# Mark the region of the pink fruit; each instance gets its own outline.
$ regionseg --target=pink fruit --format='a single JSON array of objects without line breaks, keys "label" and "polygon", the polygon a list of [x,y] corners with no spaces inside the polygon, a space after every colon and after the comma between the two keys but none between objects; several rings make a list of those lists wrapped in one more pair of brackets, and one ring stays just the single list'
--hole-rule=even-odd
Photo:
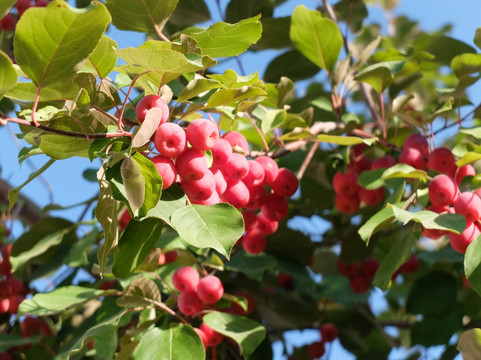
[{"label": "pink fruit", "polygon": [[200,330],[205,334],[207,343],[209,347],[214,347],[220,344],[224,339],[224,335],[221,334],[215,331],[211,328],[205,323],[201,323]]},{"label": "pink fruit", "polygon": [[393,157],[389,155],[384,155],[386,156],[383,156],[374,160],[371,167],[372,170],[382,168],[389,168],[397,164],[396,160]]},{"label": "pink fruit", "polygon": [[287,215],[289,210],[289,205],[287,201],[284,197],[274,194],[268,194],[261,208],[261,212],[270,220],[275,221],[280,221],[284,219]]},{"label": "pink fruit", "polygon": [[248,160],[249,170],[247,175],[243,180],[248,187],[257,186],[262,186],[264,181],[265,174],[264,167],[258,162],[254,160]]},{"label": "pink fruit", "polygon": [[162,112],[160,124],[167,122],[169,115],[169,109],[167,105],[162,98],[156,95],[147,95],[138,102],[136,106],[136,115],[137,119],[141,124],[145,119],[146,115],[149,110],[155,107],[160,108]]},{"label": "pink fruit", "polygon": [[217,168],[211,168],[211,171],[214,177],[215,182],[215,186],[216,192],[220,195],[222,195],[225,191],[227,187],[227,182],[224,176],[221,171]]},{"label": "pink fruit", "polygon": [[403,149],[412,148],[416,149],[425,157],[427,157],[429,153],[429,144],[426,138],[422,135],[418,133],[413,133],[408,136],[405,140],[403,144]]},{"label": "pink fruit", "polygon": [[429,198],[432,204],[436,206],[447,206],[452,204],[455,200],[457,196],[458,191],[458,187],[452,178],[444,174],[441,174],[434,177],[434,178],[430,183],[428,187],[428,192]]},{"label": "pink fruit", "polygon": [[368,279],[373,279],[380,265],[380,263],[377,259],[371,258],[367,258],[361,263],[361,267],[360,271],[362,275]]},{"label": "pink fruit", "polygon": [[188,148],[177,158],[175,164],[177,172],[180,177],[185,180],[192,181],[201,179],[207,171],[207,161],[204,155],[201,151],[192,148]]},{"label": "pink fruit", "polygon": [[232,147],[230,143],[225,139],[219,138],[211,150],[213,159],[212,167],[219,169],[223,168],[225,164],[229,161],[229,159],[232,154]]},{"label": "pink fruit", "polygon": [[214,122],[204,119],[200,118],[195,120],[189,124],[186,130],[186,134],[187,140],[192,147],[198,150],[202,151],[206,151],[212,149],[215,145],[219,137],[219,131],[217,126]]},{"label": "pink fruit", "polygon": [[335,202],[336,206],[341,213],[348,214],[352,214],[354,213],[359,209],[360,205],[360,199],[358,195],[357,194],[351,195],[344,195],[336,194],[335,198]]},{"label": "pink fruit", "polygon": [[245,234],[242,239],[242,245],[244,249],[247,253],[255,255],[261,253],[265,249],[267,242],[264,234],[260,230],[254,229]]},{"label": "pink fruit", "polygon": [[458,168],[456,172],[455,177],[456,182],[458,185],[461,184],[462,181],[464,177],[469,176],[475,176],[476,174],[475,170],[473,166],[469,164],[467,164]]},{"label": "pink fruit", "polygon": [[249,171],[249,164],[247,159],[242,155],[238,153],[234,153],[229,157],[229,161],[222,167],[222,172],[227,179],[234,181],[240,180],[244,179],[247,175]]},{"label": "pink fruit", "polygon": [[353,293],[358,294],[362,294],[366,292],[369,288],[369,281],[368,279],[361,275],[354,275],[354,276],[350,278],[350,282],[349,284],[351,289]]},{"label": "pink fruit", "polygon": [[25,11],[31,7],[31,1],[29,0],[17,0],[16,4],[14,6],[17,10],[19,16],[21,16]]},{"label": "pink fruit", "polygon": [[359,189],[358,181],[358,177],[357,173],[352,170],[349,170],[345,173],[339,171],[334,175],[333,182],[333,187],[336,194],[348,196],[353,195],[357,193]]},{"label": "pink fruit", "polygon": [[199,275],[197,271],[192,267],[188,266],[184,266],[177,269],[174,273],[172,278],[172,282],[175,288],[182,293],[183,292],[190,292],[195,291],[199,282]]},{"label": "pink fruit", "polygon": [[186,292],[181,292],[178,298],[178,307],[181,312],[186,315],[193,315],[201,311],[203,307],[203,303],[202,302],[195,291],[190,291]]},{"label": "pink fruit", "polygon": [[425,158],[422,153],[418,150],[414,148],[404,148],[400,154],[398,158],[399,163],[403,163],[411,166],[417,169],[424,170],[426,167],[426,163]]},{"label": "pink fruit", "polygon": [[187,142],[185,132],[178,124],[174,123],[162,123],[159,127],[155,133],[153,141],[156,149],[158,150],[160,154],[168,158],[176,158],[184,152],[187,147]]},{"label": "pink fruit", "polygon": [[205,334],[202,330],[198,328],[194,328],[194,329],[200,338],[203,344],[205,349],[207,349],[208,345],[208,343],[207,338]]},{"label": "pink fruit", "polygon": [[246,210],[242,212],[242,214],[245,226],[245,230],[248,231],[256,227],[258,221],[257,220],[257,215],[254,211]]},{"label": "pink fruit", "polygon": [[246,209],[253,210],[259,209],[263,204],[265,201],[267,197],[267,193],[264,187],[262,186],[253,186],[249,188],[248,187],[249,193],[249,200],[247,204],[245,206]]},{"label": "pink fruit", "polygon": [[204,176],[201,179],[192,181],[185,180],[181,180],[181,184],[182,188],[186,194],[191,200],[196,201],[202,201],[206,200],[211,197],[215,190],[216,183],[214,176],[211,171],[207,169]]},{"label": "pink fruit", "polygon": [[197,286],[197,294],[201,300],[205,303],[209,304],[213,304],[220,300],[224,292],[224,290],[221,280],[215,276],[209,275],[202,278],[199,282]]},{"label": "pink fruit", "polygon": [[456,167],[454,155],[453,155],[451,150],[446,148],[437,148],[430,153],[428,159],[428,165],[429,169],[433,169],[439,172],[439,173],[450,174]]},{"label": "pink fruit", "polygon": [[233,148],[238,147],[243,150],[245,154],[249,153],[249,147],[248,143],[246,139],[241,133],[234,131],[229,131],[223,135],[223,138],[227,140],[231,145]]},{"label": "pink fruit", "polygon": [[381,202],[384,196],[384,188],[382,187],[376,189],[370,190],[360,187],[359,193],[359,197],[361,201],[367,205],[373,206]]},{"label": "pink fruit", "polygon": [[330,322],[323,324],[320,329],[321,337],[323,341],[327,342],[331,342],[335,340],[338,336],[338,329],[336,325]]},{"label": "pink fruit", "polygon": [[162,190],[169,188],[174,182],[177,174],[176,167],[172,161],[172,160],[163,156],[159,155],[154,157],[151,159],[163,181],[162,186]]},{"label": "pink fruit", "polygon": [[454,203],[454,207],[455,213],[465,216],[467,222],[473,222],[477,220],[481,215],[481,198],[469,191],[459,194]]},{"label": "pink fruit", "polygon": [[262,185],[266,186],[268,185],[270,186],[273,181],[276,177],[278,173],[279,169],[277,163],[271,158],[267,156],[261,156],[254,159],[263,166],[265,175],[264,178]]},{"label": "pink fruit", "polygon": [[450,243],[453,249],[459,252],[464,254],[469,244],[473,241],[480,235],[480,231],[478,227],[473,223],[468,223],[466,229],[460,234],[450,233],[449,236]]},{"label": "pink fruit", "polygon": [[222,201],[226,202],[239,209],[243,207],[248,203],[250,196],[249,191],[245,184],[244,184],[242,180],[234,181],[228,182],[227,187],[223,194],[221,196]]},{"label": "pink fruit", "polygon": [[280,196],[289,197],[295,194],[299,186],[299,182],[295,174],[290,170],[286,168],[282,168],[278,170],[278,174],[273,181],[271,185],[272,192]]},{"label": "pink fruit", "polygon": [[412,254],[409,259],[408,261],[401,265],[400,270],[405,273],[409,274],[415,272],[419,267],[419,259],[415,256]]},{"label": "pink fruit", "polygon": [[260,230],[264,235],[268,235],[272,234],[276,232],[278,227],[278,223],[279,222],[268,219],[261,211],[257,216],[257,223],[256,228]]}]

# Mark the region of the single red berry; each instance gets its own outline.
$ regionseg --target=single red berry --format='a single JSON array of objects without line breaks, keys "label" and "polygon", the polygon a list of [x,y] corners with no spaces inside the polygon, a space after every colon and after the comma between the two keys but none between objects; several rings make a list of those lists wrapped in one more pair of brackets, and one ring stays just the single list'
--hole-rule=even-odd
[{"label": "single red berry", "polygon": [[231,145],[233,148],[237,147],[243,150],[245,154],[249,154],[249,147],[248,143],[246,139],[241,133],[234,131],[229,131],[223,135],[223,138],[227,140]]},{"label": "single red berry", "polygon": [[366,258],[361,264],[361,268],[360,270],[362,275],[368,279],[373,279],[380,265],[380,263],[377,259],[373,258]]},{"label": "single red berry", "polygon": [[350,277],[351,276],[352,276],[358,272],[361,266],[361,264],[356,262],[357,263],[353,263],[347,264],[338,259],[337,264],[339,271],[342,275]]},{"label": "single red berry", "polygon": [[270,186],[275,178],[276,178],[279,170],[279,168],[276,162],[271,158],[267,156],[260,156],[255,159],[255,161],[259,163],[263,166],[264,170],[264,174],[265,174],[263,183],[261,184],[264,186]]},{"label": "single red berry", "polygon": [[46,0],[35,0],[35,2],[34,6],[37,7],[45,7],[50,3]]},{"label": "single red berry", "polygon": [[401,271],[408,274],[415,272],[419,267],[419,259],[414,255],[412,253],[408,261],[401,265],[400,270]]},{"label": "single red berry", "polygon": [[215,184],[215,188],[218,195],[220,196],[224,193],[227,188],[227,181],[222,173],[222,171],[217,168],[212,167],[210,170],[214,176]]},{"label": "single red berry", "polygon": [[338,336],[338,329],[336,325],[330,322],[323,324],[320,329],[321,337],[323,341],[327,342],[331,342],[335,340]]},{"label": "single red berry", "polygon": [[221,169],[227,162],[228,164],[229,159],[232,154],[232,147],[230,143],[225,139],[219,138],[216,142],[214,146],[211,150],[213,159],[212,166],[214,168]]},{"label": "single red berry", "polygon": [[12,14],[8,14],[0,20],[0,30],[3,31],[10,31],[14,30],[15,27],[17,22],[17,18]]},{"label": "single red berry", "polygon": [[181,185],[183,190],[191,201],[202,201],[206,200],[211,197],[215,190],[215,186],[216,184],[214,176],[211,171],[207,169],[203,177],[200,179],[192,181],[185,180],[181,180]]},{"label": "single red berry", "polygon": [[221,334],[215,331],[211,328],[205,323],[201,323],[200,330],[205,334],[207,343],[209,347],[214,347],[220,344],[224,339],[224,335]]},{"label": "single red berry", "polygon": [[169,251],[165,252],[165,262],[166,264],[171,263],[175,261],[176,261],[178,255],[177,251],[173,250],[171,251]]},{"label": "single red berry", "polygon": [[458,192],[458,187],[452,178],[445,174],[441,174],[434,177],[434,178],[430,183],[428,187],[428,192],[429,198],[432,204],[439,207],[451,205],[455,200],[457,196]]},{"label": "single red berry", "polygon": [[462,180],[467,176],[475,176],[476,174],[475,170],[473,166],[469,164],[467,164],[457,168],[457,170],[455,176],[455,180],[458,185],[461,184]]},{"label": "single red berry", "polygon": [[369,284],[370,286],[369,280],[365,277],[361,275],[354,275],[354,276],[350,278],[350,282],[349,284],[351,289],[353,293],[358,294],[362,294],[366,292],[369,288]]},{"label": "single red berry", "polygon": [[466,252],[468,245],[478,237],[481,233],[478,227],[473,223],[468,223],[466,228],[461,234],[449,233],[449,240],[451,245],[453,249],[460,253],[464,254]]},{"label": "single red berry", "polygon": [[250,196],[249,190],[242,180],[236,181],[230,181],[227,183],[227,187],[223,194],[221,195],[221,199],[225,202],[230,204],[236,208],[239,209],[243,207],[248,203]]},{"label": "single red berry", "polygon": [[434,169],[440,173],[447,174],[451,174],[454,168],[456,170],[455,158],[451,150],[446,148],[437,148],[430,153],[428,159],[428,165],[429,169]]},{"label": "single red berry", "polygon": [[189,291],[187,292],[181,292],[178,298],[178,307],[181,312],[186,315],[193,315],[201,311],[203,306],[202,302],[195,291]]},{"label": "single red berry", "polygon": [[411,166],[417,169],[424,170],[426,167],[426,163],[425,158],[422,153],[418,150],[414,148],[404,148],[401,152],[398,158],[399,163],[403,163]]},{"label": "single red berry", "polygon": [[14,6],[17,10],[19,16],[20,16],[28,9],[32,6],[31,1],[29,0],[17,0],[16,4]]},{"label": "single red berry", "polygon": [[426,138],[422,135],[418,133],[413,133],[408,136],[405,140],[403,144],[403,148],[405,149],[409,148],[413,148],[417,150],[426,158],[429,154],[429,144]]},{"label": "single red berry", "polygon": [[357,173],[352,170],[349,170],[345,173],[339,171],[334,175],[333,182],[333,187],[336,194],[340,195],[349,196],[353,195],[357,193],[359,189],[358,181],[358,177]]},{"label": "single red berry", "polygon": [[174,183],[177,173],[177,169],[172,160],[168,158],[161,155],[157,155],[151,159],[152,162],[155,166],[158,172],[162,179],[162,191],[168,188]]},{"label": "single red berry", "polygon": [[202,278],[199,282],[197,286],[197,293],[200,299],[205,303],[209,304],[213,304],[220,300],[224,292],[224,290],[221,280],[215,276],[209,275]]},{"label": "single red berry", "polygon": [[379,158],[375,159],[373,163],[372,164],[371,169],[373,170],[381,168],[389,168],[395,165],[396,165],[397,162],[396,162],[395,158],[389,155],[386,155]]},{"label": "single red berry", "polygon": [[155,107],[160,109],[162,111],[161,120],[160,124],[167,122],[169,115],[169,110],[168,106],[160,96],[154,95],[147,95],[138,102],[136,106],[136,115],[137,119],[141,124],[145,119],[146,115],[149,110]]},{"label": "single red berry", "polygon": [[238,153],[234,153],[229,157],[229,161],[222,167],[222,172],[226,178],[232,181],[242,180],[246,177],[249,171],[249,164],[247,159],[242,155]]},{"label": "single red berry", "polygon": [[310,359],[317,359],[323,356],[325,352],[325,346],[323,341],[318,341],[308,345],[307,349],[308,355]]},{"label": "single red berry", "polygon": [[194,329],[200,338],[202,342],[205,349],[207,349],[208,345],[207,337],[205,333],[200,329],[198,328],[194,328]]},{"label": "single red berry", "polygon": [[187,126],[186,133],[187,140],[192,147],[201,151],[206,151],[212,149],[215,145],[219,137],[219,131],[217,126],[214,122],[204,119],[200,118],[194,120]]},{"label": "single red berry", "polygon": [[280,196],[275,194],[268,194],[261,208],[261,212],[270,220],[275,221],[280,221],[284,219],[287,215],[289,210],[289,205],[285,197]]},{"label": "single red berry", "polygon": [[265,249],[267,242],[265,235],[261,231],[254,229],[246,233],[242,238],[242,246],[247,253],[255,255],[261,253]]},{"label": "single red berry", "polygon": [[254,211],[246,210],[242,212],[243,221],[244,219],[245,230],[248,231],[256,227],[258,221],[257,220],[257,215]]},{"label": "single red berry", "polygon": [[277,231],[278,227],[278,221],[274,221],[269,219],[261,212],[257,214],[257,224],[255,227],[259,230],[265,235],[269,235],[274,233]]},{"label": "single red berry", "polygon": [[336,206],[341,213],[346,214],[352,214],[356,212],[359,208],[360,206],[360,199],[358,195],[359,194],[349,195],[344,195],[336,194],[335,198],[335,202]]},{"label": "single red berry", "polygon": [[454,203],[454,209],[455,213],[459,214],[464,216],[467,222],[473,222],[479,219],[481,215],[481,198],[469,191],[459,194]]},{"label": "single red berry", "polygon": [[367,205],[373,206],[378,204],[383,200],[384,194],[384,188],[382,187],[375,189],[371,190],[365,189],[367,188],[360,187],[359,192],[359,197],[361,201]]},{"label": "single red berry", "polygon": [[191,181],[201,179],[207,171],[208,167],[207,165],[207,161],[204,155],[201,151],[191,148],[187,148],[181,155],[177,157],[175,164],[176,169],[179,176],[183,179]]},{"label": "single red berry", "polygon": [[246,209],[251,210],[255,210],[261,208],[267,197],[267,193],[265,187],[261,186],[251,186],[253,187],[248,187],[249,193],[249,200],[247,204],[245,206]]},{"label": "single red berry", "polygon": [[182,293],[183,292],[190,292],[195,291],[199,282],[199,275],[197,271],[192,267],[188,266],[184,266],[177,269],[174,273],[172,278],[172,282],[175,288]]},{"label": "single red berry", "polygon": [[272,192],[281,196],[289,197],[295,194],[299,186],[299,182],[295,174],[290,170],[286,168],[280,168],[277,176],[273,181],[271,185]]},{"label": "single red berry", "polygon": [[20,327],[22,331],[22,335],[26,337],[30,337],[36,333],[40,330],[40,325],[41,321],[37,318],[28,316],[24,318],[22,322],[20,323]]},{"label": "single red berry", "polygon": [[122,212],[118,221],[118,225],[121,230],[125,230],[125,229],[132,218],[128,209],[124,209],[124,211]]},{"label": "single red berry", "polygon": [[187,147],[187,142],[185,132],[178,124],[174,123],[164,123],[159,126],[154,135],[154,140],[153,138],[154,145],[161,155],[168,158],[176,158],[184,152]]},{"label": "single red berry", "polygon": [[264,179],[265,177],[265,171],[263,166],[258,162],[254,160],[248,160],[249,170],[247,175],[243,180],[248,187],[257,186],[263,186]]}]

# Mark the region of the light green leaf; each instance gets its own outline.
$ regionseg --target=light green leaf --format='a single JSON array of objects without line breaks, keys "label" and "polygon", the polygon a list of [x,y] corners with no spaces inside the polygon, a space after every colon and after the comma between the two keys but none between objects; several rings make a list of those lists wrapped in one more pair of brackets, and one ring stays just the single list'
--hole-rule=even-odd
[{"label": "light green leaf", "polygon": [[9,91],[15,87],[17,83],[17,73],[9,56],[2,51],[0,51],[0,99]]},{"label": "light green leaf", "polygon": [[459,132],[465,134],[470,135],[477,139],[481,139],[481,127],[479,126],[475,127],[469,128],[463,128],[463,127],[459,129]]},{"label": "light green leaf", "polygon": [[167,189],[162,192],[162,196],[154,208],[150,209],[146,217],[153,217],[161,219],[166,222],[169,226],[173,226],[171,221],[171,217],[174,212],[187,206],[187,198],[185,194],[178,185],[174,184]]},{"label": "light green leaf", "polygon": [[380,287],[382,290],[386,290],[390,287],[392,275],[399,269],[401,265],[409,259],[412,247],[417,240],[415,236],[411,233],[407,238],[403,239],[398,239],[396,243],[389,251],[387,255],[383,258],[373,281],[373,285]]},{"label": "light green leaf", "polygon": [[368,66],[361,71],[355,76],[355,80],[367,83],[373,87],[378,93],[382,93],[392,83],[394,75],[401,70],[405,63],[405,61],[385,61],[387,62],[382,62]]},{"label": "light green leaf", "polygon": [[411,221],[417,222],[423,225],[423,227],[429,229],[444,230],[459,234],[463,232],[466,227],[466,222],[464,216],[457,214],[445,213],[447,214],[440,214],[427,210],[423,210],[416,212],[409,212],[395,205],[389,204],[387,205],[392,208],[395,218],[404,225]]},{"label": "light green leaf", "polygon": [[247,50],[249,46],[255,43],[260,39],[262,31],[262,26],[260,20],[260,15],[242,20],[234,24],[230,24],[223,22],[219,22],[212,25],[207,29],[201,32],[191,33],[190,36],[195,39],[202,50],[202,54],[214,57],[223,57],[236,56]]},{"label": "light green leaf", "polygon": [[341,145],[355,145],[364,143],[365,144],[370,146],[378,140],[376,137],[367,139],[362,138],[358,137],[348,136],[338,136],[332,135],[322,134],[317,136],[317,140],[321,142],[325,142],[330,143]]},{"label": "light green leaf", "polygon": [[147,218],[141,221],[131,220],[122,234],[118,242],[118,252],[115,253],[113,267],[112,271],[116,277],[125,278],[132,274],[150,252],[159,238],[162,230],[162,221],[155,218]]},{"label": "light green leaf", "polygon": [[97,253],[97,259],[99,263],[100,272],[103,273],[106,267],[108,260],[107,255],[117,246],[118,238],[117,204],[117,201],[113,198],[109,182],[106,179],[103,167],[99,169],[97,174],[100,190],[97,206],[95,210],[95,215],[97,219],[102,226],[104,234],[104,240]]},{"label": "light green leaf", "polygon": [[21,17],[16,27],[14,42],[15,57],[22,70],[30,77],[35,84],[44,86],[69,79],[74,76],[96,46],[110,21],[110,16],[104,5],[98,1],[87,11],[80,11],[74,12],[66,2],[59,0],[55,0],[45,8],[40,7],[32,8]]},{"label": "light green leaf", "polygon": [[465,255],[464,260],[464,268],[466,276],[473,290],[475,290],[479,294],[481,294],[481,263],[480,259],[479,252],[481,248],[481,236],[478,236],[472,243],[468,245]]},{"label": "light green leaf", "polygon": [[246,317],[238,316],[226,313],[216,312],[214,311],[204,316],[203,320],[212,329],[236,341],[240,346],[242,355],[246,358],[250,356],[263,340],[267,334],[265,328],[258,323]]},{"label": "light green leaf", "polygon": [[120,170],[127,197],[129,201],[130,207],[134,213],[142,206],[145,198],[145,179],[141,173],[141,168],[139,164],[132,158],[125,158],[122,163]]},{"label": "light green leaf", "polygon": [[37,146],[34,146],[30,147],[25,147],[21,149],[18,155],[18,159],[19,165],[22,165],[23,161],[27,158],[31,156],[42,154],[44,154],[43,153],[40,148],[37,147]]},{"label": "light green leaf", "polygon": [[211,95],[207,103],[207,107],[214,107],[236,103],[249,98],[255,98],[266,95],[266,92],[262,89],[257,87],[251,86],[244,86],[237,89],[220,89]]},{"label": "light green leaf", "polygon": [[389,224],[394,220],[394,216],[392,208],[388,207],[382,209],[375,214],[364,223],[358,231],[359,234],[362,240],[368,244],[370,239],[373,234],[379,231],[383,228]]},{"label": "light green leaf", "polygon": [[189,205],[175,211],[172,215],[170,221],[183,240],[192,245],[199,248],[212,248],[216,250],[228,259],[233,246],[242,235],[244,229],[244,225],[242,217],[238,210],[226,203],[222,203],[210,206],[200,205]]},{"label": "light green leaf", "polygon": [[464,165],[469,164],[481,159],[481,154],[473,152],[467,152],[467,153],[463,155],[464,156],[457,161],[456,160],[456,164],[459,168],[460,167]]},{"label": "light green leaf", "polygon": [[334,67],[339,55],[343,42],[342,35],[336,23],[329,19],[322,17],[320,12],[315,10],[310,10],[302,5],[298,5],[292,14],[290,30],[290,37],[296,48],[311,61],[318,66],[330,72]]},{"label": "light green leaf", "polygon": [[467,53],[465,54],[458,55],[454,57],[451,63],[451,67],[454,72],[458,78],[462,78],[462,77],[471,75],[471,74],[479,72],[481,69],[481,54],[471,54]]},{"label": "light green leaf", "polygon": [[106,0],[106,5],[112,17],[113,24],[120,30],[128,30],[146,33],[156,33],[156,27],[160,32],[177,6],[178,0],[165,0],[161,1],[155,0],[139,0],[135,1],[127,0]]},{"label": "light green leaf", "polygon": [[33,298],[25,300],[20,304],[19,310],[19,314],[24,315],[33,315],[44,316],[62,312],[68,308],[85,302],[93,298],[101,296],[105,291],[101,290],[76,286],[65,286],[48,293],[42,293],[36,294]]},{"label": "light green leaf", "polygon": [[103,35],[100,40],[95,49],[90,55],[88,59],[83,66],[82,71],[89,71],[97,75],[101,78],[105,78],[112,70],[116,66],[117,60],[117,56],[115,52],[118,48],[117,43],[112,39],[104,35]]},{"label": "light green leaf", "polygon": [[287,114],[286,110],[282,109],[278,109],[280,110],[267,110],[262,118],[261,127],[263,133],[266,134],[282,124],[286,120]]},{"label": "light green leaf", "polygon": [[259,82],[259,79],[257,71],[251,74],[245,76],[241,76],[237,74],[234,70],[228,68],[222,75],[218,74],[212,74],[207,76],[210,78],[216,80],[223,84],[227,88],[240,88],[244,86],[248,86],[253,85]]},{"label": "light green leaf", "polygon": [[[40,88],[39,101],[73,100],[76,97],[80,90],[77,84],[76,84],[71,81],[67,80],[63,82],[58,82],[49,86]],[[37,90],[37,86],[34,83],[20,82],[4,96],[14,100],[26,101],[33,102],[35,99]]]},{"label": "light green leaf", "polygon": [[461,334],[458,341],[457,350],[460,351],[464,360],[477,360],[481,352],[481,329],[477,328],[471,329],[466,331]]},{"label": "light green leaf", "polygon": [[8,14],[10,10],[16,2],[18,0],[5,0],[0,3],[0,19],[1,19]]},{"label": "light green leaf", "polygon": [[424,171],[416,169],[409,165],[400,163],[388,168],[383,168],[372,170],[362,172],[359,177],[358,180],[359,185],[368,189],[375,189],[385,185],[387,180],[400,178],[413,179],[417,179],[425,183],[427,180],[427,173]]},{"label": "light green leaf", "polygon": [[99,235],[99,230],[95,227],[94,229],[74,244],[64,261],[67,266],[75,267],[79,267],[83,265],[88,265],[89,263],[87,256],[87,250],[97,239],[98,233]]},{"label": "light green leaf", "polygon": [[180,94],[177,101],[183,101],[188,100],[192,98],[207,92],[207,91],[224,87],[219,81],[210,79],[202,78],[196,78],[190,81]]},{"label": "light green leaf", "polygon": [[132,360],[142,360],[146,359],[153,360],[171,360],[175,359],[190,360],[205,360],[205,351],[201,339],[190,325],[182,324],[172,324],[167,328],[152,328],[143,334],[138,345],[132,355]]}]

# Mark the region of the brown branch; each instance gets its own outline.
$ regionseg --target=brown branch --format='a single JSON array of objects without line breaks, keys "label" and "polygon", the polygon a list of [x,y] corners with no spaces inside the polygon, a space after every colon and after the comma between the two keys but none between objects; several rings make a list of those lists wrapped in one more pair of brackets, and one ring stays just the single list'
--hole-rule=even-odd
[{"label": "brown branch", "polygon": [[133,135],[129,132],[125,131],[118,131],[114,133],[92,133],[87,135],[82,132],[73,132],[57,129],[47,127],[49,126],[42,125],[34,126],[33,123],[26,120],[10,117],[5,118],[0,118],[0,125],[5,125],[10,122],[25,126],[35,127],[44,131],[61,135],[77,138],[93,139],[102,138],[128,137],[130,137]]}]

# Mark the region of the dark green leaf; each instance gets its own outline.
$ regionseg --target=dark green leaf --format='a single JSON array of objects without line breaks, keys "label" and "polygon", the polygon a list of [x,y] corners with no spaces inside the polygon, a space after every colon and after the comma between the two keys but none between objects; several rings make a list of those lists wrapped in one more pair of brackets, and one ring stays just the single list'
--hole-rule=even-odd
[{"label": "dark green leaf", "polygon": [[179,0],[178,4],[176,8],[169,21],[169,23],[172,23],[178,26],[185,27],[210,20],[210,13],[208,8],[204,0]]},{"label": "dark green leaf", "polygon": [[479,255],[479,251],[481,251],[481,236],[478,236],[472,243],[468,245],[465,255],[464,260],[464,267],[466,276],[469,282],[472,287],[477,293],[481,295],[481,260]]},{"label": "dark green leaf", "polygon": [[272,0],[231,0],[227,5],[225,17],[228,22],[233,23],[248,18],[261,14],[263,18],[268,18],[272,16],[274,8],[274,4]]}]

